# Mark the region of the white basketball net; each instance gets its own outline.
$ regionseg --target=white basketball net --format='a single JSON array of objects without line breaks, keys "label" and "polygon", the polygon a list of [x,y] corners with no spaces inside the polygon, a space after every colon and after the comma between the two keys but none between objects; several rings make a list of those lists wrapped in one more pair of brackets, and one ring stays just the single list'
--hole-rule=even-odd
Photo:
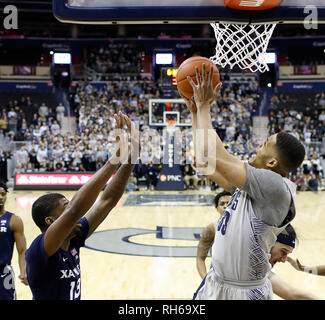
[{"label": "white basketball net", "polygon": [[167,121],[166,123],[166,127],[167,131],[169,134],[173,134],[173,133],[176,129],[176,121]]},{"label": "white basketball net", "polygon": [[248,69],[254,72],[259,71],[264,72],[269,70],[265,56],[269,41],[276,25],[276,23],[270,24],[238,24],[222,23],[211,23],[215,33],[216,41],[217,39],[215,56],[209,58],[216,64],[225,67],[228,65],[232,68],[237,65],[240,69]]}]

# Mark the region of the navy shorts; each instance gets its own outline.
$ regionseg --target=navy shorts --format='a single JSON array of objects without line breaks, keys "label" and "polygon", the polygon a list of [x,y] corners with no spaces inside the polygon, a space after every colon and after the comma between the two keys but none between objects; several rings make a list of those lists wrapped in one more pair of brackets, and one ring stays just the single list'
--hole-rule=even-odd
[{"label": "navy shorts", "polygon": [[0,300],[14,300],[16,299],[15,286],[15,275],[12,266],[8,265],[0,265]]}]

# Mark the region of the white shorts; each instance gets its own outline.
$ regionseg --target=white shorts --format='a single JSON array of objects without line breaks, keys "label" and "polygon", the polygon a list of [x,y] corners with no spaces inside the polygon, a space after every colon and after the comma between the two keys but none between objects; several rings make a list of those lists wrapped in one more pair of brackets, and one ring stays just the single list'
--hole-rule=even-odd
[{"label": "white shorts", "polygon": [[273,292],[271,283],[267,277],[262,280],[257,281],[253,281],[237,282],[224,281],[218,277],[212,268],[210,268],[209,272],[203,280],[201,284],[196,292],[193,297],[193,300],[273,300]]}]

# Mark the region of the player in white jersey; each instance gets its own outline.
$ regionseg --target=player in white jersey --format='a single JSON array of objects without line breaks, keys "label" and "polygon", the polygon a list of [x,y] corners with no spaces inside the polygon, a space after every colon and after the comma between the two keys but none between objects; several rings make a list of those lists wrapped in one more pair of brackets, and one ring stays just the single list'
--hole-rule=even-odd
[{"label": "player in white jersey", "polygon": [[[196,262],[198,271],[203,281],[207,273],[205,262],[209,251],[213,244],[215,234],[218,222],[222,217],[227,205],[229,198],[228,192],[223,191],[215,197],[215,205],[219,215],[218,220],[214,223],[209,224],[203,231],[198,245]],[[271,249],[271,256],[269,261],[272,267],[278,262],[284,262],[289,259],[288,255],[294,250],[296,238],[296,234],[291,225],[288,225],[284,231],[278,236],[275,244]],[[274,272],[270,271],[268,275],[274,293],[280,297],[287,300],[314,300],[319,298],[312,294],[303,290],[294,287],[288,283]],[[214,287],[210,288],[203,286],[204,289],[200,290],[201,288],[194,294],[194,298],[212,298],[215,293]]]},{"label": "player in white jersey", "polygon": [[[226,190],[232,191],[232,197],[222,218],[217,226],[214,244],[212,248],[212,267],[205,279],[204,285],[216,288],[212,299],[250,299],[254,300],[265,299],[273,299],[272,287],[267,275],[271,268],[269,262],[271,249],[275,244],[277,236],[295,216],[294,198],[296,191],[296,185],[287,178],[290,172],[296,169],[303,161],[305,154],[304,146],[292,135],[284,132],[272,135],[258,147],[256,156],[247,163],[228,153],[212,125],[210,110],[210,106],[217,99],[220,83],[216,88],[212,88],[212,65],[208,76],[204,65],[202,75],[196,70],[196,85],[190,77],[187,78],[193,88],[194,100],[185,100],[191,112],[194,141],[197,163],[202,173]],[[202,132],[204,140],[197,143],[196,136]]]}]

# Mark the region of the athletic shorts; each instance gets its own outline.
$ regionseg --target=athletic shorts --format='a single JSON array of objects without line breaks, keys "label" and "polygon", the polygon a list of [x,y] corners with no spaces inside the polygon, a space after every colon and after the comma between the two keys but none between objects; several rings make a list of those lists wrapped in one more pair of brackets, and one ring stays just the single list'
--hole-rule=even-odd
[{"label": "athletic shorts", "polygon": [[8,265],[0,265],[0,300],[14,300],[16,299],[15,286],[15,275],[12,266]]},{"label": "athletic shorts", "polygon": [[273,300],[273,292],[271,283],[267,277],[261,280],[255,281],[236,281],[238,282],[230,281],[224,281],[218,277],[212,268],[210,268],[209,272],[203,280],[201,284],[196,292],[193,297],[193,300]]}]

